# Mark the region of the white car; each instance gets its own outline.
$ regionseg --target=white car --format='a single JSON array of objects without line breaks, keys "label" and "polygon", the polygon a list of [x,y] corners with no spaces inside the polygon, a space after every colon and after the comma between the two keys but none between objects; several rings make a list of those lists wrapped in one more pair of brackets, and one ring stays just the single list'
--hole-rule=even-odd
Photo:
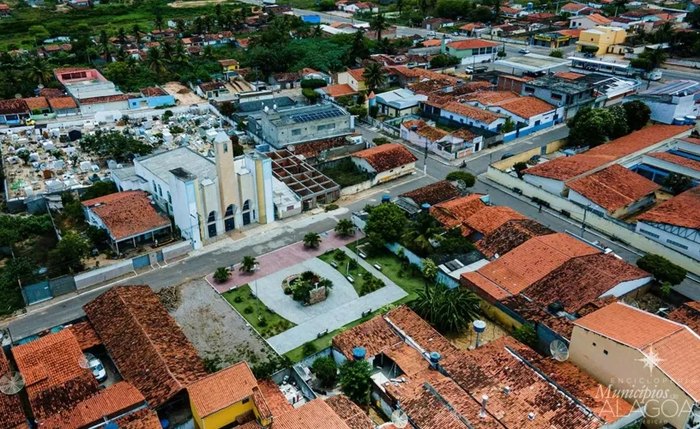
[{"label": "white car", "polygon": [[105,368],[101,360],[97,358],[93,355],[89,353],[86,353],[85,356],[88,364],[88,368],[93,374],[98,382],[104,382],[107,378],[107,373]]},{"label": "white car", "polygon": [[518,51],[521,54],[529,54],[530,52],[527,48],[523,48]]}]

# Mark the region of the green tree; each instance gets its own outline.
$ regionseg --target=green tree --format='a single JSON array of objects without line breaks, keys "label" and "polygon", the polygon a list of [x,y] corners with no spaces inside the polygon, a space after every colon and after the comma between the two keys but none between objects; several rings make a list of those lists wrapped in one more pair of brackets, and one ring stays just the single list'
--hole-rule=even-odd
[{"label": "green tree", "polygon": [[90,245],[88,241],[78,233],[73,231],[66,232],[53,250],[48,253],[48,263],[49,273],[55,275],[69,273],[76,273],[83,270],[83,259],[89,255],[90,249]]},{"label": "green tree", "polygon": [[312,248],[318,248],[321,242],[321,238],[319,234],[315,232],[310,232],[306,234],[305,234],[303,238],[303,242],[305,247]]},{"label": "green tree", "polygon": [[98,44],[102,55],[105,61],[110,61],[111,54],[111,50],[112,46],[108,36],[105,30],[101,30],[98,40]]},{"label": "green tree", "polygon": [[631,131],[635,131],[641,129],[650,121],[651,111],[647,104],[640,100],[634,100],[622,104],[622,107],[625,111],[628,125]]},{"label": "green tree", "polygon": [[665,52],[661,49],[655,49],[645,48],[645,50],[634,59],[630,61],[631,66],[642,70],[646,72],[650,72],[659,67],[666,61],[667,56]]},{"label": "green tree", "polygon": [[382,65],[376,62],[372,62],[365,67],[363,74],[367,88],[371,92],[383,86],[385,82],[385,73]]},{"label": "green tree", "polygon": [[475,176],[470,173],[463,171],[453,171],[446,176],[446,180],[451,181],[462,181],[467,188],[474,186],[476,180]]},{"label": "green tree", "polygon": [[452,66],[456,65],[460,63],[460,59],[452,55],[446,54],[440,54],[435,56],[430,59],[430,68],[443,68]]},{"label": "green tree", "polygon": [[153,72],[159,75],[167,72],[167,69],[165,65],[165,61],[163,57],[162,52],[159,47],[153,47],[148,50],[147,61],[148,68]]},{"label": "green tree", "polygon": [[308,88],[303,88],[302,91],[302,95],[311,103],[315,103],[320,97],[320,96],[314,89]]},{"label": "green tree", "polygon": [[550,57],[559,58],[563,58],[564,54],[564,52],[560,49],[553,49],[555,50],[551,50],[549,54]]},{"label": "green tree", "polygon": [[162,31],[164,21],[162,15],[159,10],[155,13],[154,20],[154,24],[156,28],[160,31]]},{"label": "green tree", "polygon": [[46,39],[50,37],[49,31],[42,25],[33,25],[29,27],[28,31],[36,41],[37,45],[40,44]]},{"label": "green tree", "polygon": [[243,259],[240,266],[239,270],[242,272],[248,273],[253,272],[256,267],[258,263],[257,259],[254,256],[246,255]]},{"label": "green tree", "polygon": [[351,220],[347,219],[340,219],[337,223],[334,229],[335,232],[342,237],[348,237],[355,234],[355,226]]},{"label": "green tree", "polygon": [[51,79],[53,74],[51,66],[44,60],[36,55],[28,65],[26,69],[26,77],[32,82],[37,84],[46,85]]},{"label": "green tree", "polygon": [[132,33],[135,39],[137,47],[141,45],[141,41],[142,35],[140,27],[137,23],[132,26]]},{"label": "green tree", "polygon": [[370,395],[372,383],[371,378],[372,368],[366,360],[347,360],[340,368],[339,380],[342,392],[351,400],[361,407],[368,405],[370,400]]},{"label": "green tree", "polygon": [[350,67],[356,64],[360,59],[360,61],[369,57],[369,51],[364,35],[363,31],[356,31],[353,36],[353,40],[349,50],[347,51],[347,55],[345,60],[345,64]]},{"label": "green tree", "polygon": [[315,360],[312,366],[312,370],[320,382],[322,387],[328,388],[334,386],[338,377],[338,369],[335,361],[332,357],[326,356],[325,357],[321,357]]},{"label": "green tree", "polygon": [[427,281],[431,282],[435,281],[438,273],[438,268],[434,261],[430,258],[426,258],[421,261],[423,266],[422,273],[424,277]]},{"label": "green tree", "polygon": [[397,205],[390,203],[384,203],[372,208],[369,213],[365,228],[365,232],[370,243],[375,249],[383,248],[385,244],[397,242],[402,236],[405,230],[407,223],[407,219],[404,212]]},{"label": "green tree", "polygon": [[81,149],[89,153],[105,159],[114,159],[119,162],[129,162],[137,155],[146,155],[151,153],[155,147],[134,138],[115,131],[107,131],[97,130],[95,134],[86,136],[81,139],[80,144]]},{"label": "green tree", "polygon": [[433,252],[433,244],[441,241],[444,230],[438,221],[426,211],[420,211],[413,221],[409,222],[401,239],[402,244],[411,250],[415,253],[421,256],[426,256]]},{"label": "green tree", "polygon": [[108,181],[101,181],[95,183],[89,187],[84,190],[81,195],[81,200],[87,200],[100,197],[114,193],[118,191],[116,186],[114,182]]},{"label": "green tree", "polygon": [[637,260],[637,266],[653,275],[656,279],[658,281],[662,283],[667,282],[673,285],[681,284],[688,272],[683,268],[671,262],[667,259],[661,256],[653,254],[648,254]]},{"label": "green tree", "polygon": [[627,123],[627,115],[625,109],[620,105],[616,105],[608,108],[609,115],[610,113],[611,123],[609,133],[609,138],[614,139],[621,137],[630,133],[630,129]]},{"label": "green tree", "polygon": [[663,184],[664,187],[670,190],[673,195],[677,195],[689,189],[693,186],[693,180],[688,176],[681,174],[675,173],[671,173],[664,179]]},{"label": "green tree", "polygon": [[216,283],[223,283],[227,281],[231,277],[231,273],[229,269],[226,267],[218,267],[215,271],[213,275],[213,278]]},{"label": "green tree", "polygon": [[38,267],[30,258],[19,257],[8,260],[3,268],[0,269],[0,315],[8,315],[19,309],[24,308],[24,301],[21,292],[20,285],[27,285],[36,281]]},{"label": "green tree", "polygon": [[389,24],[386,20],[385,16],[381,13],[378,12],[371,20],[369,25],[370,30],[375,31],[377,35],[377,41],[381,41],[381,33],[385,30],[389,28]]},{"label": "green tree", "polygon": [[568,138],[568,144],[571,146],[586,146],[595,147],[606,142],[613,125],[614,119],[608,110],[603,108],[598,109],[584,108],[579,110],[573,118],[568,123],[570,131]]},{"label": "green tree", "polygon": [[527,163],[525,162],[518,162],[513,165],[513,168],[519,178],[522,178],[523,174],[523,171],[527,169],[528,167]]},{"label": "green tree", "polygon": [[509,133],[515,130],[515,124],[513,120],[509,117],[506,117],[506,119],[502,127],[501,128],[501,132],[504,133]]},{"label": "green tree", "polygon": [[412,304],[413,310],[443,333],[453,333],[464,332],[472,321],[479,317],[480,300],[474,293],[463,287],[458,287],[451,289],[441,283],[418,291],[416,300]]},{"label": "green tree", "polygon": [[513,331],[512,336],[522,343],[527,345],[534,349],[537,345],[538,339],[536,331],[534,327],[531,323],[524,323]]}]

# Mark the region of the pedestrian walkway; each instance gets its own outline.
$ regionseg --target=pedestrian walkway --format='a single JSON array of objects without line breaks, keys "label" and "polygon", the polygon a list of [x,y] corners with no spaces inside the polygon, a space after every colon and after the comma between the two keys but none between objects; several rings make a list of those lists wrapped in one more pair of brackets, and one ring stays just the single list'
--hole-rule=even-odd
[{"label": "pedestrian walkway", "polygon": [[267,340],[271,347],[281,355],[313,340],[326,333],[340,328],[362,317],[367,313],[397,301],[405,297],[407,293],[373,266],[359,257],[344,245],[341,249],[352,258],[358,260],[360,265],[385,283],[385,287],[346,303],[322,314],[312,317],[292,328]]}]

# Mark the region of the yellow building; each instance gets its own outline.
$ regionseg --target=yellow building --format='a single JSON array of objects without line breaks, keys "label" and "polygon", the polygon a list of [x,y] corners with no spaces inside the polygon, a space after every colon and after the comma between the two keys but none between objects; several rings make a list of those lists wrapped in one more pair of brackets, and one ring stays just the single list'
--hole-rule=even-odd
[{"label": "yellow building", "polygon": [[[594,28],[582,31],[577,44],[577,51],[581,52],[584,51],[593,53],[596,55],[601,55],[606,54],[611,46],[624,43],[626,36],[626,32],[623,28],[604,26],[598,26]],[[598,49],[595,51],[592,49]]]},{"label": "yellow building", "polygon": [[570,360],[580,368],[590,374],[603,385],[609,387],[596,395],[618,394],[629,401],[635,407],[645,407],[645,426],[654,429],[665,427],[684,428],[697,428],[700,424],[700,336],[686,326],[621,303],[614,303],[574,321],[569,352]]},{"label": "yellow building", "polygon": [[254,420],[266,427],[271,424],[272,414],[260,390],[256,379],[246,362],[241,362],[212,374],[192,384],[187,388],[192,412],[196,427],[200,429],[218,429],[231,426],[235,423],[242,423]]}]

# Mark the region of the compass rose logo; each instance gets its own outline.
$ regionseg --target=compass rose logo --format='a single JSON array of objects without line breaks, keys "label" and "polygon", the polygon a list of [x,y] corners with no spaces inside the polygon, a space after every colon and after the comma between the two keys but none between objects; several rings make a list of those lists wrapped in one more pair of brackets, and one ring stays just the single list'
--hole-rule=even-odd
[{"label": "compass rose logo", "polygon": [[650,346],[649,350],[645,353],[644,357],[635,360],[643,363],[644,367],[649,369],[650,375],[653,373],[653,369],[659,364],[664,361],[653,349],[653,346]]}]

